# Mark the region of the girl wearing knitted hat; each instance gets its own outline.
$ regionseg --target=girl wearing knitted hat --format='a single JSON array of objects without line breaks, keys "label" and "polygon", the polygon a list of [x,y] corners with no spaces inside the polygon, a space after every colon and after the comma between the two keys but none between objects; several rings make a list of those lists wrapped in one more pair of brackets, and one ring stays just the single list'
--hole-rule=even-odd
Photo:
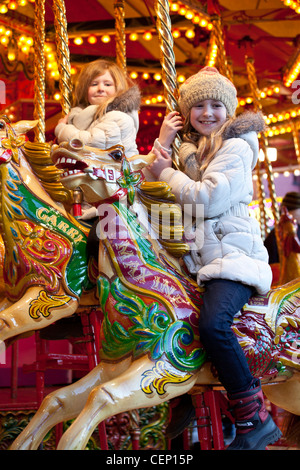
[{"label": "girl wearing knitted hat", "polygon": [[[231,328],[234,317],[254,293],[265,294],[270,289],[272,278],[271,268],[268,263],[268,255],[263,243],[258,222],[249,215],[248,206],[253,196],[252,171],[257,161],[259,148],[257,134],[264,129],[264,120],[260,114],[247,112],[236,118],[237,97],[234,85],[215,68],[205,67],[186,81],[180,88],[179,107],[185,122],[176,111],[166,117],[154,146],[156,160],[148,168],[154,177],[170,185],[178,203],[194,217],[203,209],[204,218],[195,220],[195,240],[185,260],[189,272],[197,276],[198,283],[205,286],[199,324],[200,338],[218,373],[219,378],[226,390],[235,416],[236,436],[229,449],[259,450],[278,440],[281,434],[265,407],[260,381],[252,376],[245,356]],[[172,169],[170,145],[180,129],[183,142],[179,150],[179,158],[183,171]],[[191,400],[186,415],[173,435],[180,433],[192,417]],[[171,422],[168,434],[171,438],[175,422]]]}]

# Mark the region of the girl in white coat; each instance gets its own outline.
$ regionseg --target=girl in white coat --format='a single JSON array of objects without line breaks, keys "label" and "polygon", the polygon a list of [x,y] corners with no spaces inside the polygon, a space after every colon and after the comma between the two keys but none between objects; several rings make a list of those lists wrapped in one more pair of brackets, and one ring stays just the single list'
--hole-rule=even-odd
[{"label": "girl in white coat", "polygon": [[[245,356],[231,327],[235,316],[255,292],[264,294],[270,289],[272,276],[267,253],[263,243],[257,221],[249,215],[248,206],[253,196],[252,171],[258,158],[258,145],[257,132],[264,130],[263,117],[254,113],[246,113],[240,117],[234,117],[237,105],[236,90],[233,84],[214,68],[206,67],[186,81],[180,88],[179,106],[184,120],[175,112],[169,114],[162,126],[159,137],[154,146],[157,158],[148,168],[155,178],[169,183],[178,203],[193,216],[204,214],[195,221],[195,236],[190,252],[185,261],[190,273],[196,275],[199,284],[205,286],[199,324],[200,338],[218,373],[220,379],[226,390],[236,418],[236,437],[228,449],[262,449],[279,438],[281,433],[266,410],[259,380],[252,376]],[[178,152],[183,171],[173,170],[170,146],[178,130],[182,132],[183,142]],[[191,418],[191,410],[188,409],[187,420]]]},{"label": "girl in white coat", "polygon": [[[139,89],[126,75],[118,65],[108,60],[99,59],[83,66],[77,81],[74,93],[74,106],[68,115],[60,119],[55,129],[55,133],[58,143],[78,139],[88,146],[97,147],[104,150],[118,144],[124,147],[125,155],[129,157],[138,154],[136,139],[139,126],[139,119],[138,114],[141,98]],[[83,215],[79,218],[87,220],[96,216],[96,209],[82,202]]]},{"label": "girl in white coat", "polygon": [[139,125],[138,114],[140,103],[140,91],[116,64],[107,60],[100,59],[86,65],[81,71],[77,81],[74,93],[74,106],[68,115],[60,119],[55,129],[55,133],[58,143],[76,138],[80,139],[84,144],[104,149],[120,144],[124,146],[126,156],[130,157],[137,154],[136,137]]}]

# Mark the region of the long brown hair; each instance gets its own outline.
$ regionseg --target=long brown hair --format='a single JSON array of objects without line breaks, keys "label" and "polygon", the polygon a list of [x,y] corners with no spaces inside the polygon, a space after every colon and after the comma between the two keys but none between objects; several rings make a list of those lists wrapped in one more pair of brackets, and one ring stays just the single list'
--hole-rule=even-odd
[{"label": "long brown hair", "polygon": [[208,136],[202,135],[197,132],[192,125],[190,121],[190,111],[185,120],[183,128],[181,132],[183,141],[186,142],[191,143],[197,146],[197,153],[196,157],[200,166],[200,174],[204,171],[212,160],[217,152],[219,151],[223,143],[223,134],[225,130],[232,122],[234,118],[232,117],[228,117],[224,124],[217,130],[213,132]]},{"label": "long brown hair", "polygon": [[102,117],[105,113],[108,106],[115,98],[123,93],[133,86],[133,82],[131,80],[118,65],[111,61],[104,59],[99,59],[87,64],[83,67],[79,75],[74,92],[73,103],[74,106],[79,106],[84,108],[90,105],[88,101],[88,90],[91,83],[97,76],[102,75],[108,71],[112,75],[116,90],[116,94],[110,97],[103,103],[99,106],[95,115],[95,119]]}]

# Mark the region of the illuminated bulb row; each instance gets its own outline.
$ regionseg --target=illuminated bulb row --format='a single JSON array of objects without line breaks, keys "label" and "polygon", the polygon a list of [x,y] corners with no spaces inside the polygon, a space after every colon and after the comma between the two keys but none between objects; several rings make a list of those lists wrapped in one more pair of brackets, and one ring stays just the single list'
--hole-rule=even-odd
[{"label": "illuminated bulb row", "polygon": [[[195,33],[194,29],[190,28],[186,29],[181,28],[183,29],[174,28],[172,31],[172,35],[174,39],[175,39],[181,38],[183,34],[186,38],[190,39],[192,39],[195,37]],[[149,31],[145,31],[142,36],[144,40],[148,41],[152,40],[153,36],[151,32]],[[138,33],[133,33],[129,34],[129,39],[132,41],[137,41],[139,37]]]},{"label": "illuminated bulb row", "polygon": [[289,110],[283,113],[278,113],[274,115],[275,114],[269,114],[268,116],[264,116],[265,121],[267,125],[274,123],[281,122],[285,120],[292,119],[296,118],[296,117],[300,116],[300,108],[298,109]]},{"label": "illuminated bulb row", "polygon": [[[130,73],[130,77],[134,80],[138,78],[139,74],[136,72],[134,71]],[[142,78],[145,80],[148,80],[150,78],[150,74],[146,72],[142,74]],[[161,74],[157,73],[155,73],[153,78],[154,78],[158,81],[162,79]]]},{"label": "illuminated bulb row", "polygon": [[290,125],[286,125],[286,126],[273,127],[271,128],[266,131],[266,135],[269,137],[272,137],[285,134],[287,133],[291,133],[293,130],[291,126]]},{"label": "illuminated bulb row", "polygon": [[[96,44],[99,38],[95,35],[91,35],[87,37],[87,42],[90,44]],[[110,34],[105,34],[101,36],[100,37],[101,42],[105,43],[109,43],[112,39]],[[145,31],[142,36],[144,40],[149,41],[153,38],[152,33],[149,31]],[[80,36],[74,38],[73,42],[74,44],[79,46],[83,44],[84,40],[84,38]],[[139,37],[137,33],[131,33],[128,38],[132,41],[137,41]]]},{"label": "illuminated bulb row", "polygon": [[[81,36],[77,36],[79,37],[75,37],[73,41],[74,44],[79,46],[83,44],[84,40]],[[90,43],[88,44],[93,44],[97,43],[98,38],[94,35],[89,35],[91,36],[88,36],[87,41]],[[108,43],[112,40],[111,39],[110,35],[106,34],[104,35],[102,35],[100,39],[103,43]]]},{"label": "illuminated bulb row", "polygon": [[[292,174],[296,176],[299,176],[300,174],[300,170],[298,169],[294,169],[296,170],[291,170],[277,171],[273,172],[273,176],[274,178],[278,178],[280,174],[283,174],[284,177],[288,177]],[[252,176],[253,181],[257,181],[258,179],[257,173]],[[262,176],[263,179],[267,180],[268,176],[267,177],[267,173],[263,173]]]},{"label": "illuminated bulb row", "polygon": [[143,99],[143,103],[147,105],[153,105],[158,103],[162,103],[164,100],[164,99],[163,95],[154,95],[156,96],[148,97],[147,97]]},{"label": "illuminated bulb row", "polygon": [[207,64],[207,66],[213,67],[215,65],[218,53],[218,47],[216,43],[215,43],[210,46],[210,49],[208,53]]},{"label": "illuminated bulb row", "polygon": [[190,8],[179,2],[170,2],[170,11],[182,16],[203,28],[210,30],[214,29],[213,28],[213,24],[204,16],[200,13]]},{"label": "illuminated bulb row", "polygon": [[[264,88],[264,89],[260,91],[260,98],[263,99],[267,97],[268,96],[272,96],[274,93],[277,94],[280,92],[280,87],[278,86],[274,86],[269,88]],[[245,106],[246,104],[250,104],[253,102],[253,98],[249,96],[249,97],[244,98],[240,98],[238,99],[239,103],[239,106]]]},{"label": "illuminated bulb row", "polygon": [[172,32],[172,37],[173,35],[174,39],[177,39],[183,36],[182,35],[183,33],[185,37],[189,39],[193,39],[195,37],[195,33],[194,29],[188,29],[184,31],[181,32],[179,29],[174,29]]},{"label": "illuminated bulb row", "polygon": [[[130,73],[130,77],[134,80],[138,78],[139,77],[139,73],[135,71],[133,71]],[[151,74],[147,72],[143,72],[141,75],[141,76],[144,80],[148,80],[152,74]],[[153,74],[153,78],[157,81],[159,81],[163,78],[162,77],[161,73],[157,73],[159,72]],[[179,83],[183,83],[186,79],[186,78],[184,75],[180,74],[177,79]]]},{"label": "illuminated bulb row", "polygon": [[35,0],[18,0],[16,1],[10,1],[6,4],[2,4],[0,7],[0,14],[6,14],[10,8],[10,10],[15,10],[19,7],[23,7],[27,5],[28,3],[28,1],[34,4]]},{"label": "illuminated bulb row", "polygon": [[[213,25],[207,18],[196,11],[187,7],[180,3],[176,2],[172,2],[170,5],[170,11],[175,12],[189,20],[194,24],[206,29],[210,31],[213,29]],[[193,28],[189,28],[184,31],[185,38],[192,39],[195,37],[195,32]],[[146,31],[142,33],[142,38],[146,41],[151,41],[153,37],[152,31]],[[179,29],[175,28],[172,32],[172,34],[175,39],[181,37],[182,33]],[[129,36],[129,40],[134,41],[138,41],[139,34],[133,31]],[[107,34],[102,36],[101,37],[101,41],[108,44],[111,40],[111,35]],[[91,44],[95,44],[97,41],[97,37],[94,35],[90,35],[86,40]],[[74,44],[79,45],[83,44],[83,39],[80,35],[73,40]]]},{"label": "illuminated bulb row", "polygon": [[300,6],[299,2],[298,2],[291,0],[283,0],[284,5],[289,7],[295,11],[296,11],[296,13],[300,14]]},{"label": "illuminated bulb row", "polygon": [[53,46],[49,44],[45,44],[44,49],[45,53],[46,69],[50,75],[52,79],[57,80],[55,81],[59,80],[59,73],[58,66],[56,58],[56,54],[53,50]]},{"label": "illuminated bulb row", "polygon": [[[181,37],[183,33],[187,39],[192,39],[195,37],[195,33],[194,29],[186,29],[185,31],[181,31],[178,29],[174,29],[172,33],[174,39]],[[151,41],[153,37],[152,31],[145,31],[141,37],[146,41]],[[99,38],[95,35],[91,35],[87,37],[87,42],[90,44],[96,44]],[[74,44],[79,46],[84,43],[84,37],[78,36],[73,39]],[[109,43],[111,40],[111,35],[105,34],[100,37],[100,40],[104,43]],[[139,38],[139,34],[135,32],[128,35],[129,41],[137,41]]]},{"label": "illuminated bulb row", "polygon": [[295,81],[298,76],[300,72],[300,49],[293,60],[293,64],[290,68],[284,75],[283,79],[284,83],[285,86],[290,87],[294,81]]}]

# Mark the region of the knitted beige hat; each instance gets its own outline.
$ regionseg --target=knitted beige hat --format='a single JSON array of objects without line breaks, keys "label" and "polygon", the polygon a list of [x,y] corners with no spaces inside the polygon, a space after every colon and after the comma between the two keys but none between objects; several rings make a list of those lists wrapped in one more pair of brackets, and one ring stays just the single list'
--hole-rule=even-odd
[{"label": "knitted beige hat", "polygon": [[235,87],[229,79],[219,73],[219,71],[215,68],[206,66],[197,73],[186,80],[180,88],[179,93],[179,99],[178,103],[183,116],[186,117],[193,106],[203,100],[208,99],[215,99],[221,101],[225,106],[229,116],[233,116],[235,112],[238,103],[237,96],[237,92]]}]

